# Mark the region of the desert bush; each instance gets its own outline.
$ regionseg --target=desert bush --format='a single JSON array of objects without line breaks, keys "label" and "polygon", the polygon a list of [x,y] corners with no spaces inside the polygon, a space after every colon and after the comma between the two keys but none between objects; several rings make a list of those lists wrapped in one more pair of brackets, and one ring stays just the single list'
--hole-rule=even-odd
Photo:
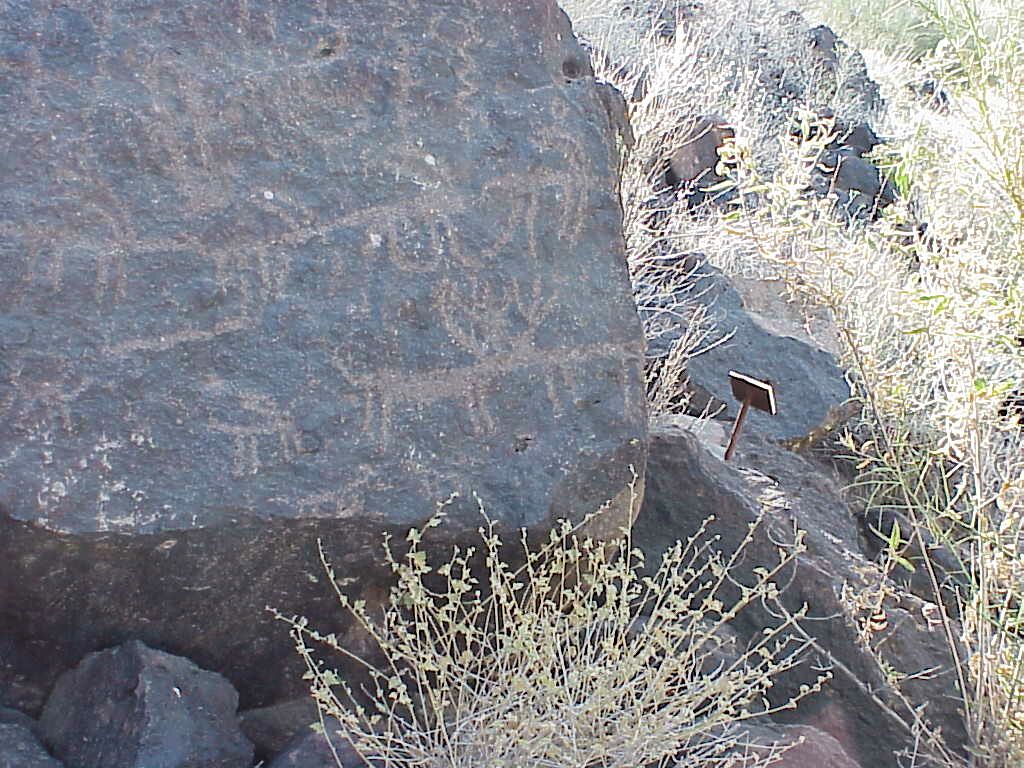
[{"label": "desert bush", "polygon": [[[324,552],[323,565],[344,609],[372,638],[386,662],[377,666],[353,655],[334,635],[323,635],[301,618],[287,617],[323,718],[337,718],[341,732],[370,765],[434,768],[487,766],[573,768],[633,768],[646,765],[749,766],[766,764],[779,749],[758,753],[743,750],[742,722],[796,704],[794,699],[772,707],[765,699],[775,676],[799,663],[804,645],[790,634],[802,614],[782,618],[744,648],[729,648],[723,629],[751,604],[778,596],[777,577],[802,548],[801,536],[780,550],[779,562],[758,567],[746,584],[737,584],[737,565],[746,544],[759,532],[755,524],[737,553],[719,552],[706,522],[696,536],[668,551],[659,565],[645,572],[642,554],[630,546],[629,534],[612,543],[581,537],[580,527],[561,522],[540,547],[531,547],[523,533],[511,559],[492,522],[482,517],[479,549],[458,549],[440,563],[428,558],[424,543],[443,513],[421,530],[410,530],[401,553],[386,539],[384,553],[397,579],[388,604],[378,615],[343,592]],[[356,691],[319,658],[326,650],[354,659],[366,667],[372,684]],[[522,567],[509,566],[518,557]]]},{"label": "desert bush", "polygon": [[[630,114],[637,141],[622,184],[631,268],[646,286],[664,254],[701,252],[731,276],[785,279],[794,302],[826,307],[832,317],[844,364],[864,408],[838,449],[850,455],[856,478],[853,487],[885,542],[885,567],[895,578],[908,567],[924,571],[962,696],[969,755],[952,748],[928,723],[926,703],[904,699],[909,752],[904,764],[1007,766],[1024,764],[1021,737],[1024,722],[1021,629],[1024,451],[1019,420],[1005,398],[1024,383],[1024,61],[1022,8],[1012,0],[913,0],[893,3],[801,2],[810,23],[826,22],[853,44],[870,47],[888,109],[866,115],[863,103],[842,103],[848,91],[816,80],[806,61],[772,55],[792,48],[784,28],[801,22],[769,1],[704,4],[704,22],[686,23],[670,44],[653,40],[638,46],[629,21],[610,16],[599,0],[565,0],[565,6],[596,49],[613,52],[609,59],[598,57],[597,74],[633,94],[638,77],[645,77],[646,91]],[[809,194],[811,172],[823,152],[831,125],[815,116],[824,102],[844,120],[869,119],[887,143],[874,154],[902,194],[875,222],[850,222],[834,213],[832,201]],[[656,199],[650,160],[670,147],[693,114],[717,113],[736,128],[736,142],[728,147],[736,193],[733,207],[690,215],[670,195]],[[771,68],[800,95],[786,102],[758,99],[760,78]],[[933,110],[911,87],[930,80],[949,95],[947,110]],[[714,343],[726,333],[703,316],[700,343]],[[653,196],[659,206],[658,228],[650,227]],[[677,366],[700,350],[691,340]],[[897,699],[900,670],[889,670]],[[629,32],[633,51],[614,38]],[[924,554],[924,559],[906,560],[910,548]],[[685,277],[673,291],[685,297]],[[889,578],[877,594],[897,587]],[[789,135],[794,122],[805,130]]]},{"label": "desert bush", "polygon": [[[906,520],[905,541],[923,555],[916,566],[925,570],[961,692],[969,754],[966,758],[928,727],[925,703],[904,699],[908,730],[916,745],[907,759],[909,764],[1020,766],[1024,682],[1020,626],[1024,565],[1021,536],[1024,511],[1018,490],[1024,477],[1024,453],[1019,422],[998,415],[1001,399],[1024,375],[1016,339],[1020,332],[1019,249],[1012,176],[991,174],[992,190],[964,189],[954,198],[945,197],[953,184],[966,185],[963,161],[985,161],[985,155],[941,153],[930,146],[914,155],[920,164],[913,174],[913,192],[919,199],[898,203],[875,224],[849,224],[832,212],[830,204],[807,194],[810,172],[829,137],[827,121],[805,131],[804,139],[783,138],[777,172],[768,180],[742,161],[735,181],[749,193],[724,222],[730,236],[751,242],[760,258],[780,271],[794,293],[828,308],[836,325],[846,364],[865,407],[859,424],[845,439],[858,474],[853,488],[862,494],[870,520]],[[922,210],[931,212],[933,226],[949,239],[906,235]],[[931,555],[939,546],[956,565],[952,574],[942,573]],[[935,131],[916,131],[918,142],[935,141]],[[901,547],[890,547],[890,557],[899,563]],[[815,119],[807,112],[798,116],[806,126]]]},{"label": "desert bush", "polygon": [[[951,96],[948,114],[935,114],[910,99],[902,81],[892,82],[887,132],[909,164],[913,211],[900,210],[877,228],[831,235],[830,248],[797,247],[793,279],[833,298],[826,300],[836,311],[867,408],[859,440],[847,441],[860,469],[858,483],[877,519],[896,513],[911,524],[903,534],[925,555],[916,566],[926,571],[958,678],[970,755],[957,758],[939,748],[930,756],[939,763],[1001,767],[1024,765],[1024,682],[1021,599],[1024,594],[1024,495],[1024,452],[1020,424],[1005,398],[1024,381],[1021,340],[1024,329],[1024,246],[1022,242],[1024,74],[1022,11],[1017,3],[956,0],[949,2],[914,2],[913,7],[942,38],[933,55],[912,67],[901,61],[893,69],[943,81]],[[912,244],[920,268],[907,270],[906,249],[884,229],[900,217],[926,219],[933,237]],[[937,547],[959,567],[951,585],[927,554]],[[862,258],[882,285],[856,285]],[[836,292],[820,276],[838,274],[849,290]]]}]

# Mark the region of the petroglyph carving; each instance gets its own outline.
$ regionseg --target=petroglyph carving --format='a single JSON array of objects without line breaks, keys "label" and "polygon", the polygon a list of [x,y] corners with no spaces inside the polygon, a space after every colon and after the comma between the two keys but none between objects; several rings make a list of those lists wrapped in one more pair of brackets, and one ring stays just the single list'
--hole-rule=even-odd
[{"label": "petroglyph carving", "polygon": [[[493,451],[508,452],[508,418],[532,422],[515,428],[537,436],[564,429],[595,381],[579,373],[608,356],[639,360],[638,334],[618,248],[606,235],[618,216],[604,107],[579,76],[569,88],[561,64],[578,56],[566,18],[537,0],[502,12],[539,19],[549,39],[513,56],[497,49],[481,57],[480,3],[460,0],[415,28],[383,29],[369,3],[352,5],[342,20],[327,3],[265,4],[252,0],[213,18],[183,1],[182,14],[143,30],[118,0],[63,18],[86,43],[59,52],[40,48],[57,10],[42,6],[25,31],[27,53],[12,74],[27,95],[17,114],[3,115],[25,200],[60,199],[60,206],[0,207],[0,234],[15,244],[16,285],[0,283],[0,300],[38,319],[37,336],[59,347],[52,361],[28,357],[20,348],[0,367],[0,410],[27,428],[40,425],[89,456],[88,433],[99,424],[125,446],[124,466],[148,480],[123,478],[89,461],[78,486],[52,472],[42,492],[52,512],[99,498],[103,529],[134,528],[170,507],[168,527],[193,525],[184,510],[195,507],[199,518],[261,498],[274,499],[265,514],[294,513],[272,476],[282,467],[302,467],[310,484],[294,490],[300,508],[351,510],[340,494],[389,494],[378,478],[388,472],[408,473],[415,488],[431,489],[428,456],[442,448],[428,421],[443,422],[451,466],[474,467]],[[171,31],[178,24],[194,24],[202,43],[183,47]],[[597,303],[619,330],[581,323]],[[25,461],[24,452],[2,443],[5,474]],[[371,466],[369,485],[351,486],[346,466]],[[45,132],[27,132],[28,115],[54,115]],[[132,434],[158,434],[155,447],[134,444]],[[140,45],[126,49],[121,34],[138,35]]]},{"label": "petroglyph carving", "polygon": [[264,610],[266,603],[295,607],[326,627],[336,606],[316,580],[316,540],[328,542],[340,575],[378,577],[380,533],[417,527],[458,490],[441,543],[460,543],[480,525],[475,492],[496,520],[540,535],[559,515],[576,520],[621,495],[644,462],[643,339],[624,265],[612,143],[603,107],[583,67],[569,84],[562,63],[582,59],[569,22],[553,0],[358,0],[246,0],[211,9],[199,0],[51,2],[0,3],[4,170],[17,184],[0,184],[0,423],[0,555],[5,617],[16,639],[45,649],[48,663],[23,670],[32,690],[51,691],[54,675],[121,635],[147,636],[226,675],[238,685],[246,708],[296,697],[301,674],[280,674],[296,656]]},{"label": "petroglyph carving", "polygon": [[242,423],[225,421],[214,416],[209,417],[207,422],[211,430],[231,437],[233,448],[232,475],[237,478],[258,473],[265,464],[278,464],[292,461],[299,451],[299,436],[292,417],[281,409],[269,395],[252,392],[233,393],[224,382],[208,383],[203,386],[204,394],[213,400],[227,402],[226,412],[236,416]]},{"label": "petroglyph carving", "polygon": [[470,275],[458,286],[450,280],[441,280],[433,292],[433,304],[440,322],[458,346],[480,361],[503,351],[520,350],[529,346],[534,335],[547,320],[553,299],[545,293],[538,277],[525,287],[517,281],[500,282],[494,277],[483,275]]}]

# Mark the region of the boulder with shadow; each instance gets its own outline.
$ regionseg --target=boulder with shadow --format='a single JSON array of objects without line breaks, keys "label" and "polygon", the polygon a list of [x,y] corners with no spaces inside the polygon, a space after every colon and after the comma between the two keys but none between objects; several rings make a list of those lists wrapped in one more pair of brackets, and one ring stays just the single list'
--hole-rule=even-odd
[{"label": "boulder with shadow", "polygon": [[57,756],[70,768],[247,768],[252,764],[253,746],[239,729],[236,718],[238,694],[223,676],[201,669],[188,660],[150,648],[136,640],[120,646],[88,655],[75,668],[63,674],[52,691],[40,719],[40,731]]},{"label": "boulder with shadow", "polygon": [[0,193],[0,650],[0,703],[35,708],[56,677],[89,654],[136,638],[229,677],[249,710],[303,693],[301,659],[268,604],[341,634],[348,631],[318,558],[318,539],[354,592],[384,590],[392,575],[382,558],[382,536],[425,524],[449,496],[448,521],[429,544],[441,550],[474,539],[481,519],[474,492],[501,528],[546,531],[559,517],[578,520],[610,501],[607,532],[617,531],[633,512],[631,485],[645,463],[644,339],[631,296],[619,195],[614,99],[595,83],[590,62],[556,0],[373,0],[325,5],[317,0],[255,0],[216,8],[197,0],[57,4],[29,0],[0,4],[0,133],[5,137]]},{"label": "boulder with shadow", "polygon": [[[851,596],[876,590],[883,572],[865,553],[865,533],[858,518],[844,498],[839,479],[819,463],[774,444],[756,429],[744,430],[732,460],[723,462],[720,449],[680,426],[668,423],[653,428],[645,500],[633,529],[633,544],[643,551],[647,563],[657,563],[675,540],[687,540],[710,514],[716,517],[711,531],[721,537],[715,545],[730,553],[749,532],[749,524],[763,515],[765,520],[732,573],[737,584],[750,583],[752,569],[776,560],[779,545],[792,540],[795,528],[805,531],[806,551],[776,580],[784,588],[780,599],[789,611],[808,605],[808,617],[801,625],[812,645],[804,664],[775,679],[770,699],[778,704],[785,701],[824,668],[831,668],[833,677],[824,690],[803,700],[795,711],[773,714],[776,724],[810,726],[828,734],[860,768],[894,765],[894,756],[912,746],[913,734],[905,724],[912,721],[879,665],[862,644],[865,617],[851,607]],[[965,737],[949,650],[934,623],[935,606],[902,590],[892,589],[880,607],[885,618],[872,629],[872,643],[887,666],[907,675],[902,684],[911,701],[928,703],[921,715],[941,730],[952,749],[963,749]],[[746,642],[777,621],[771,608],[750,605],[730,624]],[[825,745],[813,754],[838,754],[831,746]],[[726,604],[739,593],[724,595]]]}]

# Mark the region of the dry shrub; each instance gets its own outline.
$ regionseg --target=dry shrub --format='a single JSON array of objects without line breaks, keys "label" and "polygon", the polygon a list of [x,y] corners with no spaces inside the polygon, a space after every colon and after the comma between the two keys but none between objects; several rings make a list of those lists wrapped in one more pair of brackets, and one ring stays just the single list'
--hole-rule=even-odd
[{"label": "dry shrub", "polygon": [[[898,3],[805,0],[811,22],[825,21],[857,44],[870,45],[888,107],[882,114],[867,114],[862,103],[842,103],[849,91],[818,82],[800,56],[776,66],[792,38],[781,28],[800,22],[770,0],[703,3],[704,22],[684,23],[672,43],[636,36],[632,20],[614,16],[601,0],[562,0],[577,27],[595,48],[613,54],[597,60],[597,73],[629,94],[643,77],[647,94],[631,110],[636,145],[626,165],[623,189],[629,257],[642,311],[664,256],[700,251],[731,276],[785,279],[794,299],[830,310],[843,358],[865,410],[845,441],[857,474],[855,486],[875,520],[903,520],[901,531],[885,527],[887,567],[899,574],[907,545],[927,554],[941,548],[947,573],[928,557],[910,566],[924,571],[958,677],[970,755],[948,749],[941,734],[927,731],[927,702],[907,701],[908,764],[972,765],[999,768],[1024,765],[1024,650],[1021,597],[1024,592],[1024,442],[1012,398],[1024,393],[1024,11],[1017,0],[914,0]],[[901,191],[901,198],[873,222],[851,222],[832,211],[832,201],[808,194],[812,169],[822,155],[830,126],[814,117],[823,101],[847,122],[867,118],[887,141],[874,158]],[[692,216],[669,196],[658,199],[652,160],[670,150],[695,114],[717,113],[736,129],[736,142],[725,150],[739,165],[732,173],[737,204]],[[797,84],[800,97],[784,102],[758,98],[760,79],[773,67],[780,81]],[[700,345],[684,342],[657,396],[663,399]],[[948,94],[948,110],[936,111],[910,88],[930,80]],[[701,344],[713,343],[729,332],[701,319]],[[792,122],[804,123],[803,139],[788,136]],[[677,315],[690,317],[683,289]]]},{"label": "dry shrub", "polygon": [[518,548],[523,567],[512,569],[494,525],[483,516],[480,549],[457,550],[441,564],[429,561],[422,544],[443,516],[438,515],[422,531],[410,530],[402,554],[387,540],[384,551],[398,581],[380,616],[344,593],[325,555],[324,565],[344,610],[370,634],[387,661],[380,669],[366,664],[372,684],[356,691],[319,659],[324,648],[365,664],[331,635],[321,634],[301,619],[288,619],[323,717],[338,718],[341,732],[369,764],[397,767],[626,768],[648,765],[751,766],[767,764],[780,749],[745,750],[742,722],[796,704],[794,699],[773,708],[765,698],[775,676],[799,663],[804,645],[790,634],[800,615],[784,617],[744,648],[729,648],[725,629],[748,605],[777,597],[776,577],[803,548],[801,536],[779,551],[779,562],[757,568],[734,602],[723,602],[723,591],[735,595],[737,563],[759,527],[755,524],[737,553],[721,553],[705,524],[696,536],[666,553],[661,564],[645,576],[642,554],[631,546],[628,534],[613,544],[580,537],[578,525],[558,524],[541,548],[530,547],[523,533]]}]

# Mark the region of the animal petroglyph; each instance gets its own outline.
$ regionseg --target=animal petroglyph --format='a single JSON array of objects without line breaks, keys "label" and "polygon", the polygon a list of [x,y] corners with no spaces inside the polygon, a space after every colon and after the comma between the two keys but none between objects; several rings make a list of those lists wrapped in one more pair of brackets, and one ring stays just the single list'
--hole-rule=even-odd
[{"label": "animal petroglyph", "polygon": [[[35,339],[48,353],[4,350],[0,408],[20,425],[40,424],[74,456],[89,456],[92,433],[101,427],[118,446],[106,454],[117,471],[76,470],[77,482],[32,480],[24,452],[0,439],[0,454],[21,498],[43,498],[51,520],[103,498],[99,518],[81,520],[82,528],[190,527],[230,510],[257,508],[260,515],[366,508],[378,494],[400,493],[380,478],[389,472],[408,474],[409,487],[447,493],[432,477],[429,456],[480,477],[499,470],[489,457],[509,455],[511,427],[534,436],[526,457],[554,438],[572,454],[600,430],[569,428],[581,404],[611,403],[585,418],[619,425],[634,377],[603,372],[639,363],[642,347],[615,228],[621,224],[614,179],[614,149],[599,95],[588,86],[567,20],[553,6],[529,10],[551,35],[527,54],[481,61],[479,3],[460,0],[418,28],[383,29],[366,4],[351,5],[341,20],[329,3],[266,4],[251,0],[208,17],[186,3],[178,16],[156,7],[142,30],[128,5],[112,0],[74,13],[42,6],[19,34],[26,50],[10,74],[25,97],[0,125],[12,138],[19,194],[0,191],[0,230],[16,249],[1,252],[16,280],[0,284],[0,301],[33,319]],[[172,30],[191,23],[205,35],[186,47]],[[40,47],[57,33],[81,43],[58,51]],[[355,487],[348,478],[350,466],[371,467],[366,485]],[[126,47],[125,34],[154,38]],[[28,115],[51,115],[39,131]],[[367,501],[344,503],[346,488]],[[138,445],[130,437],[144,432],[153,439]]]},{"label": "animal petroglyph", "polygon": [[560,517],[577,521],[612,499],[616,519],[645,456],[644,343],[624,260],[613,136],[571,25],[554,0],[247,0],[213,6],[196,0],[0,3],[0,134],[5,138],[0,204],[0,578],[7,646],[45,649],[47,663],[2,670],[34,692],[52,690],[56,676],[124,635],[151,638],[234,681],[246,709],[301,695],[294,650],[264,608],[269,603],[295,609],[326,627],[337,607],[315,558],[320,540],[343,578],[357,575],[376,590],[382,582],[380,536],[422,526],[447,498],[448,523],[431,533],[443,547],[475,538],[482,500],[492,520],[540,536]]}]

